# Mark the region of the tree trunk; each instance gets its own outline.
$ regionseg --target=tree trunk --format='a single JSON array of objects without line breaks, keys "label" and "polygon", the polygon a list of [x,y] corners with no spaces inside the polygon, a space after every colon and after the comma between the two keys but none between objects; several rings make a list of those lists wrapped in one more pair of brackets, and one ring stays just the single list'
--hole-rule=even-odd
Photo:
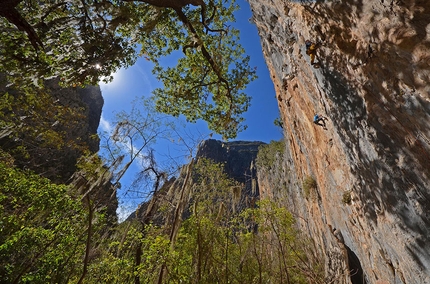
[{"label": "tree trunk", "polygon": [[[179,200],[174,213],[171,231],[170,236],[170,244],[171,250],[173,250],[178,232],[181,224],[182,216],[183,211],[186,203],[185,199],[187,196],[186,192],[189,187],[188,182],[192,172],[194,162],[193,158],[189,164],[188,163],[186,175],[182,186]],[[159,275],[158,284],[162,284],[166,273],[166,266],[164,262],[161,268]]]},{"label": "tree trunk", "polygon": [[87,199],[89,211],[88,222],[87,238],[86,243],[86,247],[84,259],[84,264],[82,274],[78,282],[78,284],[82,284],[85,277],[87,273],[89,260],[90,251],[91,247],[92,227],[92,222],[93,218],[94,210],[91,205],[89,195],[87,195]]}]

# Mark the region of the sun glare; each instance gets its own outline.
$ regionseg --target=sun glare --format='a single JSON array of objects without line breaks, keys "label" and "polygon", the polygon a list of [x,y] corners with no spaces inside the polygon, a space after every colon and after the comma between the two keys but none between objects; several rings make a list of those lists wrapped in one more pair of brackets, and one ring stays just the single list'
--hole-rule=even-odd
[{"label": "sun glare", "polygon": [[112,74],[113,80],[107,83],[103,81],[107,78],[106,77],[102,77],[99,82],[100,87],[103,89],[112,88],[116,88],[120,86],[123,78],[122,77],[122,70],[118,70],[118,71]]}]

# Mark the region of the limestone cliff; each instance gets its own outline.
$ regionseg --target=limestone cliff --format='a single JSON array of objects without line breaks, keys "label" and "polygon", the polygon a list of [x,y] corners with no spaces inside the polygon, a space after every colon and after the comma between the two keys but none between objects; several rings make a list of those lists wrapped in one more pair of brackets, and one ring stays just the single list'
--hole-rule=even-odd
[{"label": "limestone cliff", "polygon": [[[322,1],[301,3],[279,0],[249,0],[253,13],[253,22],[257,25],[264,53],[275,87],[284,128],[286,149],[278,168],[259,171],[259,182],[262,195],[275,196],[295,213],[302,228],[311,235],[325,255],[325,267],[335,283],[430,283],[430,4],[425,0],[405,0],[397,1],[369,0]],[[311,66],[305,51],[306,39],[322,42],[322,46],[317,51],[317,65]],[[302,183],[307,177],[315,179],[317,186],[313,198],[304,195]],[[327,116],[327,130],[312,123],[315,112]],[[285,184],[282,192],[276,184]]]},{"label": "limestone cliff", "polygon": [[[77,159],[82,155],[85,148],[95,154],[99,149],[99,140],[96,136],[104,101],[99,86],[89,86],[85,88],[63,88],[59,86],[57,78],[45,82],[46,92],[53,98],[48,100],[44,96],[41,108],[38,104],[29,102],[23,107],[19,105],[13,106],[13,113],[21,117],[19,126],[14,128],[11,134],[0,138],[0,147],[14,154],[18,166],[32,170],[56,182],[67,183],[71,175],[75,172]],[[36,135],[38,131],[50,131],[52,136],[58,135],[62,139],[57,139],[59,143],[48,143]],[[7,88],[0,74],[0,92],[2,96],[7,92],[17,99],[24,96],[13,89]],[[27,151],[26,155],[17,155],[14,148],[24,145]],[[37,114],[32,113],[32,108],[36,108]],[[29,135],[29,129],[36,134]],[[59,111],[64,111],[60,116]]]},{"label": "limestone cliff", "polygon": [[255,199],[259,197],[259,192],[255,162],[259,147],[264,144],[263,142],[253,141],[242,141],[224,142],[212,139],[210,139],[203,142],[199,147],[196,157],[201,158],[199,157],[210,159],[217,163],[223,163],[227,175],[240,183],[244,185],[241,195],[241,200],[238,210],[242,209],[250,205]]},{"label": "limestone cliff", "polygon": [[[213,162],[223,164],[224,170],[228,177],[238,182],[243,185],[237,201],[236,209],[240,210],[255,204],[255,202],[259,196],[259,192],[255,162],[260,144],[263,145],[266,143],[256,141],[252,142],[248,141],[242,141],[224,142],[212,139],[203,141],[199,146],[196,155],[196,159],[206,158],[212,160]],[[165,209],[161,214],[155,213],[160,205],[166,201],[170,204],[176,204],[180,202],[180,196],[189,165],[185,165],[181,170],[181,174],[176,178],[173,178],[166,182],[158,192],[158,197],[152,197],[152,200],[141,204],[138,209],[126,219],[129,220],[136,218],[141,220],[147,218],[160,222],[172,214],[166,214]],[[191,192],[187,192],[183,198],[185,200],[191,200],[193,197]],[[187,210],[184,210],[184,216],[188,215]],[[147,208],[153,206],[152,212]],[[145,214],[150,215],[145,217]]]},{"label": "limestone cliff", "polygon": [[[21,168],[29,169],[40,175],[45,177],[56,183],[68,184],[72,181],[77,185],[80,181],[70,179],[77,170],[76,164],[79,158],[88,150],[92,153],[97,153],[99,149],[99,139],[97,133],[104,101],[99,86],[90,86],[83,88],[61,88],[58,79],[53,79],[45,82],[45,91],[48,97],[38,98],[44,102],[38,103],[27,102],[31,107],[12,104],[13,115],[8,117],[20,116],[19,124],[4,136],[0,136],[0,148],[10,153],[14,157],[16,165]],[[112,222],[116,221],[116,210],[118,206],[118,202],[115,196],[115,188],[107,181],[94,195],[101,207],[105,206],[109,217]],[[0,74],[0,95],[4,96],[6,92],[14,96],[16,101],[24,95],[8,87]],[[53,142],[43,138],[43,132],[47,132],[50,136],[54,137]],[[26,150],[25,155],[15,149],[23,145]],[[5,113],[10,110],[2,109]]]}]

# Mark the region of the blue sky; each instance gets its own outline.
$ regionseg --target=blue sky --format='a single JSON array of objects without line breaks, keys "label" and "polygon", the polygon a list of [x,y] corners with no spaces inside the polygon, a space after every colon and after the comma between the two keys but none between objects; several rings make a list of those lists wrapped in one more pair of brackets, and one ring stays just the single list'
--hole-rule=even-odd
[{"label": "blue sky", "polygon": [[[246,90],[247,94],[252,97],[251,105],[245,116],[245,124],[249,127],[244,131],[239,133],[235,140],[260,141],[267,142],[282,139],[282,134],[280,128],[274,125],[273,121],[279,116],[273,83],[270,78],[263,56],[259,37],[256,26],[248,21],[252,16],[248,2],[242,0],[237,0],[240,8],[235,14],[237,22],[233,24],[240,32],[240,42],[245,49],[247,54],[251,56],[250,66],[256,66],[258,78],[249,85]],[[149,97],[156,87],[160,87],[160,83],[151,75],[152,65],[145,58],[139,58],[135,65],[127,69],[121,69],[114,76],[114,80],[108,84],[101,84],[102,93],[105,101],[99,131],[105,131],[112,127],[112,122],[115,112],[131,109],[132,100],[142,96]],[[120,212],[133,210],[142,200],[124,197],[131,180],[138,169],[138,165],[134,165],[121,182],[123,185],[122,190],[118,192],[118,196],[127,209],[122,208]],[[199,122],[195,124],[187,124],[185,132],[201,137],[207,137],[212,132],[207,127],[205,122]],[[176,145],[170,146],[164,142],[154,147],[159,156],[167,155],[166,151],[175,157]],[[221,140],[221,136],[214,134],[212,138]],[[187,159],[183,158],[179,163],[185,163]]]}]

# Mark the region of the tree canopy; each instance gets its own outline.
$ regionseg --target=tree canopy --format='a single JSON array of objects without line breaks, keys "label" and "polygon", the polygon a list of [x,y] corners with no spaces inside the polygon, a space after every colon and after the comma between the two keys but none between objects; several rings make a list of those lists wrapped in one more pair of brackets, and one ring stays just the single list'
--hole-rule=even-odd
[{"label": "tree canopy", "polygon": [[[139,1],[99,0],[45,0],[41,1],[21,0],[6,0],[0,12],[0,55],[3,59],[0,63],[0,72],[6,73],[10,82],[22,88],[42,84],[43,80],[54,77],[60,77],[65,86],[81,86],[89,84],[96,84],[101,80],[110,81],[115,70],[133,65],[138,56],[144,56],[155,64],[153,72],[157,79],[163,83],[163,87],[155,90],[157,110],[176,116],[183,114],[191,122],[202,119],[208,122],[210,128],[228,138],[232,138],[244,128],[242,115],[247,109],[251,100],[243,91],[249,82],[256,78],[256,71],[249,66],[249,57],[244,55],[244,50],[238,42],[238,31],[228,24],[235,21],[233,13],[238,7],[233,1],[213,0],[143,0]],[[171,66],[161,59],[165,57],[178,60],[176,66]]]}]

